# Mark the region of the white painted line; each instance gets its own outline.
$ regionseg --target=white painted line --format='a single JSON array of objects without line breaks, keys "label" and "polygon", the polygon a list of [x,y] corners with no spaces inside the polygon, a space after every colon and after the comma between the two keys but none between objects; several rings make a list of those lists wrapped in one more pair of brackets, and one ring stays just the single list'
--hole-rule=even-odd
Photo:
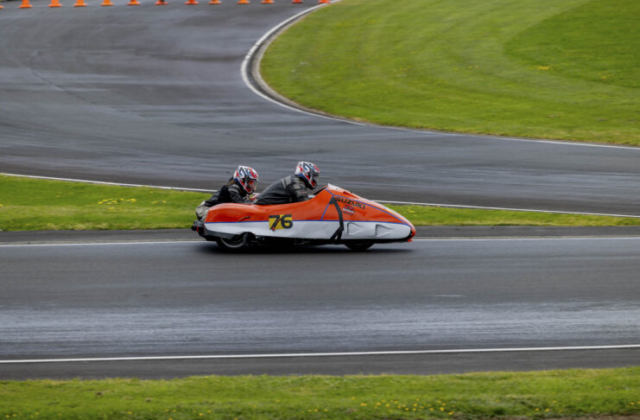
[{"label": "white painted line", "polygon": [[137,240],[129,242],[68,242],[46,243],[30,243],[8,244],[0,244],[0,248],[21,247],[75,247],[82,246],[80,247],[95,246],[106,246],[139,245],[150,245],[183,244],[204,243],[208,243],[198,238],[194,238],[193,240],[167,241]]},{"label": "white painted line", "polygon": [[187,191],[212,193],[216,190],[210,190],[187,188],[179,187],[159,186],[136,184],[131,184],[111,182],[87,180],[81,179],[64,178],[17,174],[7,173],[0,173],[2,175],[14,177],[18,177],[47,180],[93,184],[102,185],[130,187],[136,187],[151,188],[167,190]]},{"label": "white painted line", "polygon": [[442,204],[434,203],[412,202],[377,200],[372,200],[374,201],[385,204],[416,205],[434,207],[451,208],[469,209],[492,210],[527,212],[531,212],[555,214],[587,215],[592,216],[622,217],[625,218],[640,218],[640,215],[610,214],[606,213],[577,212],[567,211],[542,210],[534,209],[508,208],[483,206],[462,205]]},{"label": "white painted line", "polygon": [[[287,19],[274,27],[264,35],[254,44],[246,55],[241,66],[241,73],[244,83],[248,87],[257,95],[270,102],[283,108],[315,117],[323,118],[336,121],[341,121],[358,125],[365,125],[351,120],[338,118],[307,111],[299,107],[292,106],[282,101],[276,100],[275,98],[265,94],[254,86],[250,80],[250,75],[252,71],[250,65],[254,56],[271,36],[301,17],[326,5],[322,4],[303,11]],[[262,81],[258,71],[257,75],[260,81]],[[263,81],[261,85],[268,86]],[[274,91],[273,96],[279,96]],[[260,59],[255,65],[259,66]]]},{"label": "white painted line", "polygon": [[[476,242],[499,241],[602,241],[606,240],[613,241],[621,240],[630,241],[636,241],[640,240],[640,236],[569,236],[519,237],[497,236],[495,237],[433,237],[435,238],[414,237],[411,242],[465,242],[472,241]],[[128,242],[66,242],[44,243],[30,243],[0,244],[0,248],[39,247],[76,247],[99,246],[152,245],[172,245],[201,243],[202,244],[208,244],[209,242],[203,241],[199,238],[185,240],[169,241],[135,240]],[[409,242],[376,243],[376,247],[389,245],[394,246],[408,244]],[[344,244],[326,244],[325,246],[341,246]]]},{"label": "white painted line", "polygon": [[[555,140],[548,140],[492,136],[490,135],[446,132],[431,130],[423,130],[404,127],[398,127],[355,121],[348,118],[326,114],[313,110],[307,110],[301,105],[289,100],[271,89],[262,78],[259,72],[259,65],[262,57],[258,57],[255,72],[248,67],[256,54],[270,37],[299,18],[326,5],[319,5],[306,10],[284,21],[270,30],[254,44],[246,55],[241,67],[241,73],[244,83],[257,95],[268,101],[284,108],[311,116],[363,126],[375,127],[385,129],[442,136],[488,138],[494,140],[547,144],[565,146],[576,146],[632,150],[640,152],[640,147],[589,143]],[[267,95],[255,87],[249,80],[249,76],[253,71],[255,80],[264,89],[270,92],[272,96]],[[333,3],[341,0],[332,0]]]},{"label": "white painted line", "polygon": [[315,353],[246,354],[240,355],[204,355],[182,356],[158,356],[87,358],[45,359],[0,360],[0,364],[25,364],[44,363],[107,362],[176,360],[231,359],[254,359],[277,358],[300,358],[323,357],[347,357],[370,356],[417,355],[460,354],[502,353],[513,352],[571,351],[616,350],[623,350],[640,349],[640,344],[624,345],[583,346],[549,347],[511,348],[476,349],[427,350],[407,351],[387,351],[353,352]]},{"label": "white painted line", "polygon": [[[414,237],[411,242],[440,242],[444,241],[449,242],[475,241],[480,242],[485,241],[548,241],[552,240],[559,241],[592,241],[615,240],[640,240],[640,236],[551,236],[529,237],[525,236],[515,237],[504,236],[486,237],[442,237],[426,238],[422,237],[418,238]],[[384,244],[375,244],[379,246]]]},{"label": "white painted line", "polygon": [[589,147],[612,149],[632,150],[640,153],[640,147],[616,145],[602,144],[584,142],[574,141],[548,140],[507,137],[498,137],[487,135],[482,135],[458,133],[451,133],[452,135],[459,136],[470,136],[488,138],[495,140],[511,141],[531,143],[549,144],[559,146]]},{"label": "white painted line", "polygon": [[[385,204],[416,205],[433,207],[490,210],[495,210],[559,214],[587,215],[598,216],[632,218],[640,218],[640,215],[631,215],[600,213],[578,212],[550,210],[509,208],[482,206],[445,204],[437,203],[411,202],[382,200],[372,200]],[[78,179],[50,177],[5,173],[0,173],[0,175],[37,179],[71,182],[116,186],[150,188],[169,190],[197,192],[214,193],[218,190],[209,190],[178,187],[120,183]]]}]

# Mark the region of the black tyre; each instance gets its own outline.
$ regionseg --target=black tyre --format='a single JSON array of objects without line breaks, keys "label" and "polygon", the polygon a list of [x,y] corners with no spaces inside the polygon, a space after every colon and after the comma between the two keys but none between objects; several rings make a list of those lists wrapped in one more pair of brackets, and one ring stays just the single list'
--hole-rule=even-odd
[{"label": "black tyre", "polygon": [[370,241],[357,241],[355,242],[349,242],[345,243],[345,247],[346,245],[350,250],[358,252],[366,251],[368,249],[372,246],[373,246],[374,242]]},{"label": "black tyre", "polygon": [[247,245],[247,237],[246,233],[241,235],[238,235],[231,238],[226,238],[216,237],[215,240],[220,249],[227,251],[232,251],[230,252],[238,251],[244,249]]}]

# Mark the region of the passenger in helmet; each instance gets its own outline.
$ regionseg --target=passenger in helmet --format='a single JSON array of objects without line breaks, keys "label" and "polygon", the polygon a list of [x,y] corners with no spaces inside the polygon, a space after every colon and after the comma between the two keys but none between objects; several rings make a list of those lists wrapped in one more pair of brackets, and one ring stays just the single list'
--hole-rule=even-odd
[{"label": "passenger in helmet", "polygon": [[299,162],[293,174],[275,182],[265,189],[254,202],[254,204],[261,205],[267,205],[293,203],[307,200],[311,191],[317,187],[317,182],[320,172],[317,166],[310,162]]},{"label": "passenger in helmet", "polygon": [[204,220],[210,208],[218,204],[227,203],[241,203],[245,204],[252,203],[252,196],[256,189],[258,181],[258,174],[253,168],[246,166],[239,166],[236,170],[232,178],[223,186],[209,199],[202,202],[196,209],[196,214],[199,220]]}]

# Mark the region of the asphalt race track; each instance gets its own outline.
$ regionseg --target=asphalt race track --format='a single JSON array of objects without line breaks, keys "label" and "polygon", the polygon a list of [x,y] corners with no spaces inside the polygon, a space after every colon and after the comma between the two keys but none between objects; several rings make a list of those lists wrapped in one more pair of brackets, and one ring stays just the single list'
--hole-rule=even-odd
[{"label": "asphalt race track", "polygon": [[18,10],[18,2],[7,3],[0,14],[0,135],[0,172],[211,189],[218,188],[238,163],[253,166],[260,172],[263,186],[291,172],[299,159],[311,160],[320,167],[324,181],[339,185],[371,199],[640,215],[640,148],[608,148],[562,143],[551,143],[376,128],[334,121],[287,110],[255,95],[244,83],[239,69],[249,49],[271,28],[316,2],[308,1],[302,6],[283,1],[271,6],[255,3],[239,7],[231,0],[218,7],[202,4],[186,8],[181,0],[159,8],[150,1],[136,8],[127,6],[48,9],[44,0],[36,0],[33,9]]},{"label": "asphalt race track", "polygon": [[[191,356],[380,352],[634,345],[640,332],[637,279],[640,268],[640,238],[417,240],[409,244],[376,246],[368,253],[352,253],[344,247],[322,247],[290,251],[231,255],[219,253],[216,245],[204,242],[125,243],[113,244],[4,245],[0,253],[4,276],[0,316],[2,339],[0,377],[28,377],[37,374],[70,376],[81,368],[98,377],[122,373],[123,362],[110,362],[7,364],[8,360],[95,359],[131,357],[186,357],[186,359],[125,363],[127,376],[163,376],[175,374],[176,366],[189,366]],[[243,359],[200,359],[200,373],[246,373],[253,362],[254,373],[311,373],[324,371],[316,364],[324,362],[325,371],[341,373],[379,372],[427,373],[486,369],[486,365],[458,361],[476,357],[490,366],[540,368],[559,366],[614,366],[636,363],[639,349],[605,350],[616,357],[602,358],[601,351],[582,351],[568,361],[566,352],[524,352],[454,354],[444,360],[442,354],[408,355],[382,355],[337,357],[337,366],[325,358],[305,366],[295,357],[293,369],[279,357],[274,367],[259,358]]]},{"label": "asphalt race track", "polygon": [[[640,241],[637,236],[625,238],[446,239],[380,246],[360,255],[339,247],[237,255],[220,254],[213,243],[168,241],[155,243],[0,245],[0,378],[137,376],[168,377],[198,374],[431,373],[636,365],[640,349],[609,347],[640,344],[637,277],[640,270]],[[160,8],[151,4],[102,8],[93,0],[87,8],[48,9],[48,2],[35,0],[33,9],[19,11],[17,2],[5,2],[0,21],[0,172],[206,189],[217,188],[239,163],[254,166],[261,175],[261,187],[291,172],[298,159],[310,160],[321,166],[322,179],[374,199],[464,205],[640,215],[640,148],[615,147],[448,134],[357,125],[292,111],[261,98],[245,85],[240,69],[247,52],[270,28],[316,3],[237,6],[232,0],[220,6],[184,6],[180,0]],[[44,359],[84,359],[80,362],[25,363]],[[381,352],[385,354],[338,355],[347,352]],[[325,353],[314,357],[292,357],[310,353]],[[397,354],[408,351],[433,351],[419,354]],[[104,360],[131,357],[160,359]],[[250,358],[211,358],[242,355]]]}]

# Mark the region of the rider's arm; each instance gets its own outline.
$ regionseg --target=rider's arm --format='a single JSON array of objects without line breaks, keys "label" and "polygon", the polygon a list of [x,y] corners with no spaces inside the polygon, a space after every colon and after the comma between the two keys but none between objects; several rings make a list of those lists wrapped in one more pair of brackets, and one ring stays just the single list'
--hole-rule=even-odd
[{"label": "rider's arm", "polygon": [[208,207],[212,207],[213,205],[217,204],[219,193],[220,192],[216,192],[207,200],[203,203],[201,203]]},{"label": "rider's arm", "polygon": [[293,198],[293,202],[299,202],[304,201],[309,199],[308,189],[300,182],[292,182],[291,184],[287,185],[287,189]]},{"label": "rider's arm", "polygon": [[239,186],[237,185],[233,185],[228,188],[229,195],[232,201],[233,202],[242,204],[251,203],[251,200],[249,200],[247,195],[242,193]]}]

